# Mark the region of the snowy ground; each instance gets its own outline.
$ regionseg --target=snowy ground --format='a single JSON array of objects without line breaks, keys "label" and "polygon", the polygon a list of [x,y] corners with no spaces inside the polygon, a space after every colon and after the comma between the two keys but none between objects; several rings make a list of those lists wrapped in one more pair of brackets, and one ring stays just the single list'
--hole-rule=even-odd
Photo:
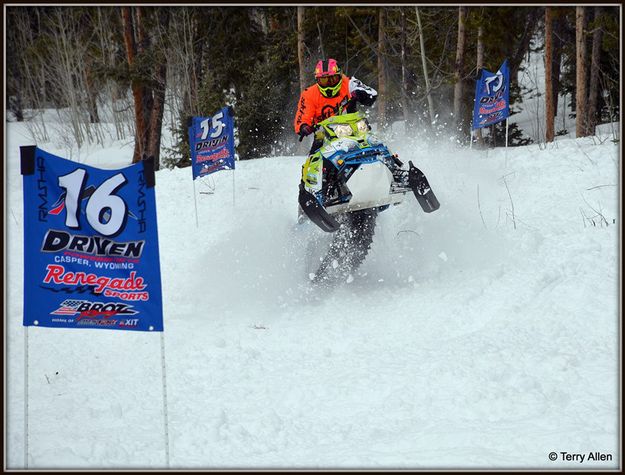
[{"label": "snowy ground", "polygon": [[[621,466],[618,264],[620,191],[619,146],[604,138],[562,139],[551,145],[482,151],[430,144],[424,140],[392,143],[402,160],[412,159],[427,175],[442,205],[438,212],[426,216],[414,200],[380,214],[371,252],[354,281],[321,291],[308,284],[304,255],[309,229],[295,224],[297,187],[303,157],[279,157],[238,163],[233,187],[232,173],[224,171],[196,184],[199,226],[196,221],[190,168],[158,171],[156,189],[164,307],[168,414],[171,466],[175,468],[439,468],[614,469]],[[130,332],[29,328],[29,468],[164,468],[165,454],[160,347],[159,335]],[[6,468],[24,467],[24,332],[22,325],[23,223],[19,146],[31,144],[23,124],[9,123],[7,127],[5,206],[6,246]],[[76,159],[102,167],[129,164],[132,147],[112,142],[109,148],[85,151]],[[588,452],[610,454],[611,461],[588,461]],[[59,145],[38,144],[49,152],[69,156]],[[585,455],[584,462],[563,460],[562,452]]]}]

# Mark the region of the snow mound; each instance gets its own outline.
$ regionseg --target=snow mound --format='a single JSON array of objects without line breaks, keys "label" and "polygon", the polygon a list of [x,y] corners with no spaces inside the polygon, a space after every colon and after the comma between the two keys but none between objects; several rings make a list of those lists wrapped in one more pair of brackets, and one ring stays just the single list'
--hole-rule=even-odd
[{"label": "snow mound", "polygon": [[[612,455],[611,461],[585,461],[583,468],[615,468],[618,464],[618,277],[619,199],[618,146],[609,140],[563,139],[553,144],[484,151],[437,145],[406,138],[391,145],[405,163],[412,160],[427,176],[442,206],[427,216],[414,200],[380,213],[370,255],[349,281],[324,290],[311,285],[305,263],[306,227],[297,225],[297,188],[303,157],[277,157],[237,163],[236,172],[221,172],[193,185],[190,169],[161,170],[155,175],[164,307],[171,467],[183,469],[297,467],[302,468],[578,468],[579,462],[548,459],[548,453],[600,451]],[[29,468],[161,468],[165,467],[160,350],[156,335],[104,331],[30,329],[29,402]],[[23,467],[24,330],[22,322],[23,232],[19,146],[28,144],[21,124],[10,123],[6,157],[7,309],[7,467]],[[115,144],[109,149],[83,153],[80,160],[98,166],[130,160],[132,149]],[[41,148],[67,157],[67,153],[42,144]]]}]

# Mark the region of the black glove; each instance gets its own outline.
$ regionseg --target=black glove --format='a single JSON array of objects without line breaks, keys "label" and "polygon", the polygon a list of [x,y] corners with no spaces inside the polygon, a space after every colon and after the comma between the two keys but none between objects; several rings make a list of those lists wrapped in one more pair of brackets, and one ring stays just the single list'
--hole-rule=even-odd
[{"label": "black glove", "polygon": [[376,99],[377,99],[377,95],[370,95],[365,90],[357,89],[352,92],[351,97],[355,99],[362,104],[366,106],[372,106]]},{"label": "black glove", "polygon": [[300,137],[299,139],[300,143],[306,135],[307,136],[313,133],[314,132],[314,128],[305,123],[301,125],[299,132]]}]

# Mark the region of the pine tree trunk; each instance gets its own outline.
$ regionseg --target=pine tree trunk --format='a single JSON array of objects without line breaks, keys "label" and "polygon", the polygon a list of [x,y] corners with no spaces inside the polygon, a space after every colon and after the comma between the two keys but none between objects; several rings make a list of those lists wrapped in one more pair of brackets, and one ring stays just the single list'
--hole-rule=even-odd
[{"label": "pine tree trunk", "polygon": [[[144,139],[146,134],[146,127],[143,110],[144,104],[142,87],[138,84],[136,80],[132,80],[131,85],[134,100],[135,118],[135,144],[132,163],[136,163],[141,160],[145,151]],[[137,50],[135,38],[134,25],[133,19],[131,13],[131,7],[122,7],[122,16],[124,27],[124,38],[128,63],[131,71],[133,67]]]},{"label": "pine tree trunk", "polygon": [[[148,149],[148,142],[150,133],[149,126],[151,122],[151,114],[153,106],[153,101],[152,90],[148,87],[144,85],[140,85],[141,90],[143,121],[145,125],[145,131],[142,137],[141,149],[146,153]],[[144,20],[143,22],[144,13],[141,7],[137,6],[134,11],[135,13],[135,30],[137,43],[136,44],[136,55],[143,55],[149,46],[149,38],[145,35],[144,28]]]},{"label": "pine tree trunk", "polygon": [[269,18],[269,33],[272,33],[280,30],[281,28],[280,20],[278,16],[272,11],[270,11]]},{"label": "pine tree trunk", "polygon": [[601,45],[603,37],[603,29],[600,23],[600,17],[602,13],[602,8],[598,6],[594,8],[596,24],[593,34],[591,61],[590,81],[588,107],[587,129],[586,132],[589,135],[594,135],[597,123],[598,123],[597,108],[599,89],[600,60],[601,50]]},{"label": "pine tree trunk", "polygon": [[576,137],[582,137],[587,135],[586,126],[587,109],[586,106],[586,86],[587,82],[586,75],[586,58],[587,54],[586,49],[585,33],[586,23],[586,14],[585,7],[579,6],[576,9]]},{"label": "pine tree trunk", "polygon": [[304,19],[304,7],[298,5],[297,10],[297,30],[298,52],[299,71],[300,89],[302,92],[306,87],[307,82],[306,79],[305,56],[305,42]]},{"label": "pine tree trunk", "polygon": [[478,28],[477,39],[477,51],[476,66],[478,71],[484,67],[484,51],[483,32],[484,28],[481,24]]},{"label": "pine tree trunk", "polygon": [[378,97],[377,101],[378,107],[378,121],[380,129],[384,129],[387,127],[386,102],[386,80],[385,57],[386,52],[385,47],[385,33],[386,13],[385,8],[379,8],[378,20],[378,56],[377,60],[378,70]]},{"label": "pine tree trunk", "polygon": [[[150,121],[148,141],[147,146],[148,156],[154,156],[154,164],[155,170],[159,170],[160,166],[160,148],[166,87],[167,83],[167,62],[164,54],[156,68],[155,86],[153,90],[154,95],[152,108],[150,116]],[[170,17],[168,8],[161,8],[157,14],[159,29],[165,32],[168,30]],[[157,43],[160,48],[164,47],[162,39]]]},{"label": "pine tree trunk", "polygon": [[467,11],[467,7],[461,6],[459,7],[458,22],[458,31],[456,55],[456,59],[454,71],[454,77],[455,81],[453,105],[453,121],[456,134],[459,135],[462,124],[461,116],[462,112],[463,78],[462,74],[464,65],[465,44],[466,38],[465,32]]},{"label": "pine tree trunk", "polygon": [[150,118],[149,134],[147,142],[147,156],[154,156],[154,162],[155,170],[160,169],[160,147],[162,130],[162,126],[164,110],[164,104],[167,72],[166,63],[162,63],[158,68],[156,79],[158,85],[154,90],[154,96],[153,105]]},{"label": "pine tree trunk", "polygon": [[546,125],[546,142],[552,142],[554,139],[554,118],[555,114],[554,110],[553,91],[553,76],[552,72],[553,66],[553,11],[552,7],[546,7],[545,10],[545,103]]}]

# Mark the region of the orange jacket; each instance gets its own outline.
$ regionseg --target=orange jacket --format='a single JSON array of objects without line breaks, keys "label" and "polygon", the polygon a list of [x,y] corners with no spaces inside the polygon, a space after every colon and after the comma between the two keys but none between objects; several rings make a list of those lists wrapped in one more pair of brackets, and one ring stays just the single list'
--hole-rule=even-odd
[{"label": "orange jacket", "polygon": [[321,121],[327,118],[338,114],[340,106],[344,107],[350,98],[350,78],[344,75],[340,91],[335,97],[329,98],[322,95],[316,83],[305,89],[301,94],[294,122],[295,133],[298,134],[303,123],[313,127]]}]

